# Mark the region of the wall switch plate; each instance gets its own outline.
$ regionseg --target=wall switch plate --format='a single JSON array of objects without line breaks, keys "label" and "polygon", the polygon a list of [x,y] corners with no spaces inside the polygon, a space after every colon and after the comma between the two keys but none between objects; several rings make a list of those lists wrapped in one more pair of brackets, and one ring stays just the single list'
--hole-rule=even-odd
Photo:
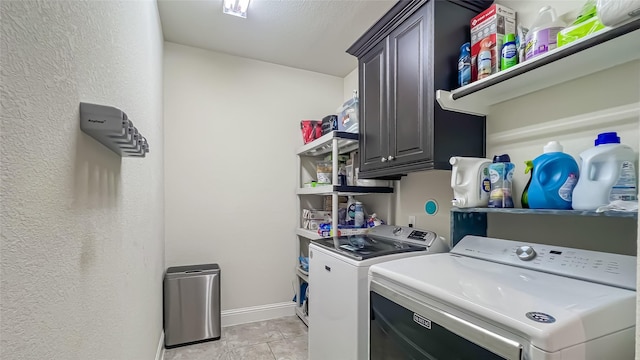
[{"label": "wall switch plate", "polygon": [[416,222],[416,217],[412,215],[413,216],[409,216],[408,222],[408,226],[410,227],[414,227]]}]

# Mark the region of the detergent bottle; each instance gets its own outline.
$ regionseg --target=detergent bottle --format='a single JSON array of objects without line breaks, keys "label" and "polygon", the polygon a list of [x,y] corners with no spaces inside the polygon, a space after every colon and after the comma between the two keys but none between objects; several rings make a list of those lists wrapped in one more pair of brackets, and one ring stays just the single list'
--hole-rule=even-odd
[{"label": "detergent bottle", "polygon": [[462,208],[475,207],[485,207],[488,205],[490,188],[490,181],[488,167],[492,160],[483,158],[463,157],[451,157],[449,162],[452,166],[451,186],[454,192],[454,198],[451,205]]},{"label": "detergent bottle", "polygon": [[615,200],[623,200],[630,201],[637,200],[638,193],[637,189],[635,164],[636,158],[635,153],[631,147],[621,144],[616,132],[609,132],[599,134],[594,147],[585,151],[580,154],[582,165],[580,178],[574,190],[572,207],[578,210],[594,210]]},{"label": "detergent bottle", "polygon": [[544,148],[544,153],[533,160],[533,169],[531,182],[528,192],[528,203],[530,208],[535,209],[571,209],[572,203],[572,193],[578,181],[579,175],[579,170],[578,165],[572,156],[563,152],[563,147],[558,141],[550,141]]},{"label": "detergent bottle", "polygon": [[512,163],[508,154],[504,154],[494,156],[493,161],[489,166],[489,173],[491,185],[490,188],[491,188],[488,207],[493,208],[513,208],[514,206],[512,195],[512,181],[515,165]]},{"label": "detergent bottle", "polygon": [[566,24],[556,14],[555,10],[551,6],[546,6],[541,8],[531,28],[526,36],[526,61],[552,50],[557,47],[557,36],[558,32],[565,28]]},{"label": "detergent bottle", "polygon": [[[530,185],[531,185],[532,175],[530,175],[529,179],[522,194],[521,198],[521,202],[522,208],[529,208],[528,197],[528,193]],[[525,161],[526,168],[525,169],[525,174],[532,172],[533,166],[533,162],[530,160],[526,160],[528,161]]]}]

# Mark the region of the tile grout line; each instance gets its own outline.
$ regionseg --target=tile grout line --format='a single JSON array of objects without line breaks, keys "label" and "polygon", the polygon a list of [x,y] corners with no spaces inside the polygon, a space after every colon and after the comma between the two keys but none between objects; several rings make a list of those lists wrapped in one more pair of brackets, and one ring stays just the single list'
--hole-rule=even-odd
[{"label": "tile grout line", "polygon": [[270,353],[271,353],[274,360],[278,360],[277,359],[270,345],[269,346],[269,342],[266,343],[269,349]]}]

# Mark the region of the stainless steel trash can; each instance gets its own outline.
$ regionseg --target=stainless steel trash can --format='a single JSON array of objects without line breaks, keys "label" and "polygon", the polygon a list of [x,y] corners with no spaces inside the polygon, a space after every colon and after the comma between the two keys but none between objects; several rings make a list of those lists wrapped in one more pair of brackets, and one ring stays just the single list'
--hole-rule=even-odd
[{"label": "stainless steel trash can", "polygon": [[220,339],[221,334],[220,279],[220,267],[216,264],[204,264],[200,265],[172,267],[168,268],[164,278],[164,317],[165,347],[169,348],[193,343]]}]

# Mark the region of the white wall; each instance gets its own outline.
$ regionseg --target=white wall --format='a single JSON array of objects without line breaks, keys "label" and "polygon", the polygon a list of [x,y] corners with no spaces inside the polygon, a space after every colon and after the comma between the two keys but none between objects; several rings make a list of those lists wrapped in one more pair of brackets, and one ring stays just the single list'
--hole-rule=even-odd
[{"label": "white wall", "polygon": [[351,99],[353,95],[353,91],[359,89],[358,76],[358,68],[356,67],[353,71],[348,74],[343,80],[343,97],[344,101]]},{"label": "white wall", "polygon": [[[1,157],[1,268],[2,288],[0,311],[2,320],[0,358],[21,360],[32,359],[154,359],[162,328],[162,277],[164,265],[163,185],[162,35],[155,1],[122,2],[68,1],[43,2],[1,1],[1,48]],[[122,159],[79,130],[79,105],[81,101],[117,106],[128,114],[150,142],[151,152],[146,159]]]},{"label": "white wall", "polygon": [[295,191],[297,184],[295,151],[302,143],[299,121],[303,119],[320,119],[325,115],[333,113],[342,102],[343,84],[340,78],[165,42],[166,186],[166,256],[167,266],[213,262],[219,263],[222,270],[221,298],[223,310],[243,308],[292,301],[294,269],[297,262],[295,229],[298,217]]}]

